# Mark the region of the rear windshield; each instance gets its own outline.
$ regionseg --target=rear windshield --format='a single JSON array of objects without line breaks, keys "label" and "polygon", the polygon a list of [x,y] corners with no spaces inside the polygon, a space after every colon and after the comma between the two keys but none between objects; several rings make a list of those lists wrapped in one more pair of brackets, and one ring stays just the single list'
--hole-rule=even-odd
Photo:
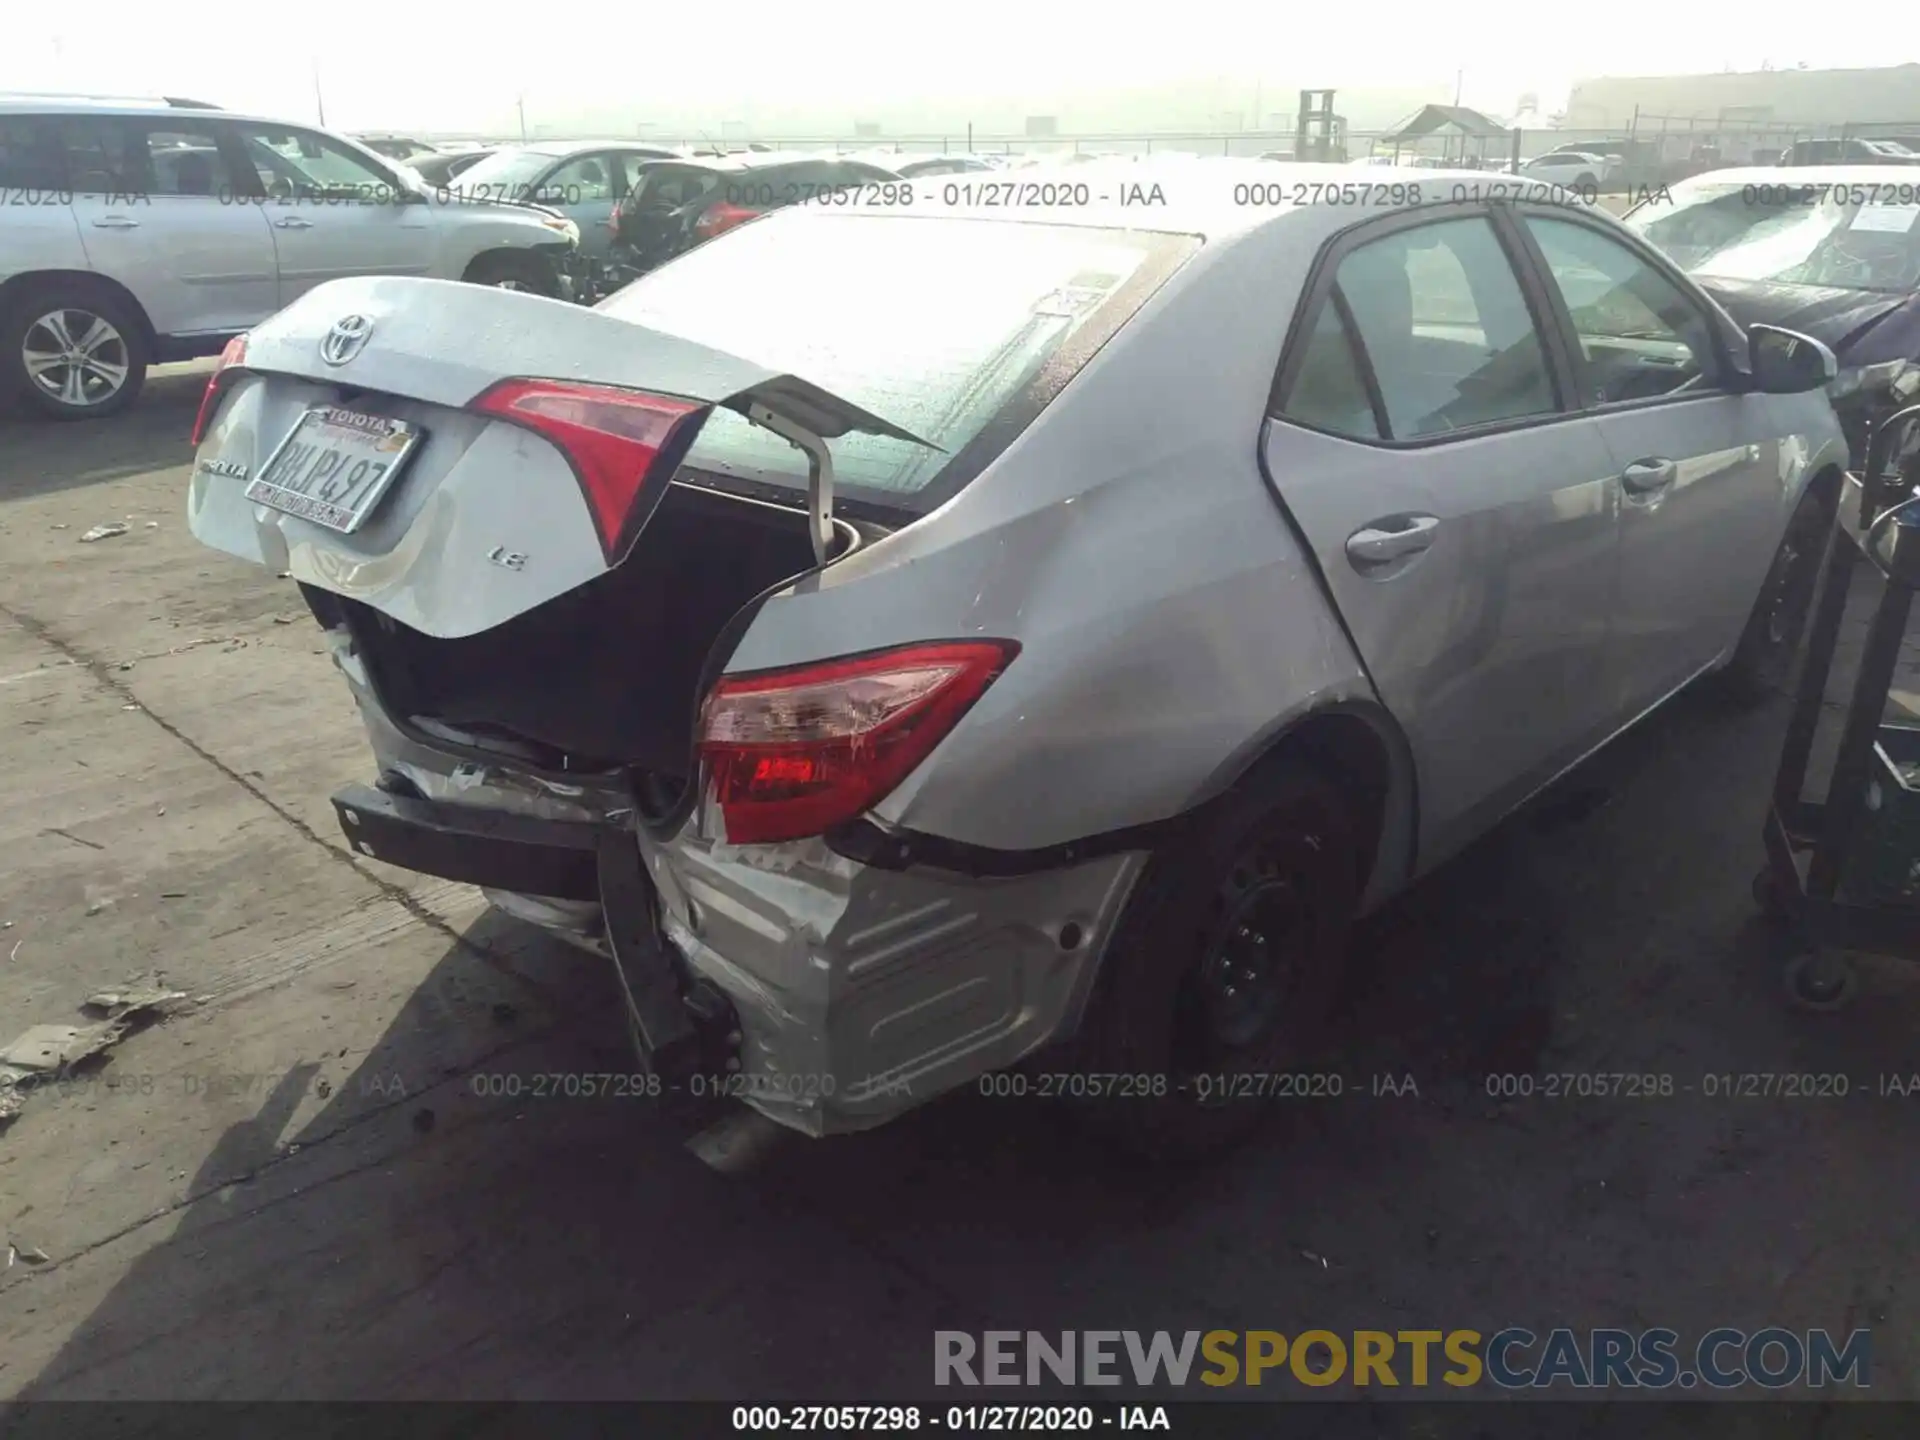
[{"label": "rear windshield", "polygon": [[[782,212],[751,222],[667,264],[601,304],[604,311],[803,378],[937,445],[938,451],[886,437],[852,433],[833,441],[836,484],[870,492],[874,499],[915,509],[934,495],[941,472],[993,419],[1043,390],[1053,394],[1086,358],[1084,342],[1110,335],[1198,242],[1190,237],[1000,221]],[[730,411],[715,411],[686,460],[695,470],[804,487],[808,468],[801,452]]]},{"label": "rear windshield", "polygon": [[1761,184],[1716,184],[1684,188],[1669,201],[1651,200],[1628,215],[1627,222],[1689,271],[1706,278],[1773,282],[1857,290],[1902,293],[1920,286],[1920,185],[1910,181],[1802,184],[1785,180]]}]

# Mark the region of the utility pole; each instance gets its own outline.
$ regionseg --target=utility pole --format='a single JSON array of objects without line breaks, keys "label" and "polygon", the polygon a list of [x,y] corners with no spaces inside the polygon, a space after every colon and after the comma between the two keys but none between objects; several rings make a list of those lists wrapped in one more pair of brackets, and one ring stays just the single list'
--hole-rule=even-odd
[{"label": "utility pole", "polygon": [[523,144],[528,140],[524,103],[524,92],[516,97],[516,103],[519,121],[520,137]]},{"label": "utility pole", "polygon": [[326,123],[324,109],[324,103],[321,86],[319,61],[316,56],[312,62],[312,71],[318,121],[319,125],[324,129]]},{"label": "utility pole", "polygon": [[1456,108],[1460,107],[1463,90],[1464,71],[1459,69],[1456,73],[1456,90],[1454,104]]}]

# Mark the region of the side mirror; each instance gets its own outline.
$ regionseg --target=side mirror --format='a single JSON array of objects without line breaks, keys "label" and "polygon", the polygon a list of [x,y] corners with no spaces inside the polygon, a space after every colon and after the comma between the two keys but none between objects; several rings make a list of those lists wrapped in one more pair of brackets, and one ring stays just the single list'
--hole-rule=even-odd
[{"label": "side mirror", "polygon": [[1802,393],[1825,388],[1837,375],[1837,361],[1832,351],[1823,343],[1806,335],[1772,325],[1756,324],[1748,329],[1749,367],[1754,389],[1764,393],[1783,394]]}]

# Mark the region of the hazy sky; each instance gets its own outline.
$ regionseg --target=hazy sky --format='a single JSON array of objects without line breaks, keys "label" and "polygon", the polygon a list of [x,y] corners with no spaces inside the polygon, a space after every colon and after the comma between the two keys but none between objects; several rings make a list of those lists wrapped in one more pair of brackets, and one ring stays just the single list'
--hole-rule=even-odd
[{"label": "hazy sky", "polygon": [[839,126],[897,105],[951,101],[961,121],[971,106],[1018,104],[1022,113],[1059,113],[1070,126],[1074,95],[1183,81],[1218,83],[1221,109],[1248,108],[1258,83],[1267,110],[1289,111],[1298,86],[1452,86],[1456,70],[1465,70],[1464,102],[1504,112],[1527,90],[1555,109],[1573,80],[1587,75],[1676,73],[1734,68],[1896,64],[1872,26],[1812,27],[1779,14],[1779,22],[1657,0],[1620,0],[1604,12],[1568,7],[1579,22],[1556,27],[1551,6],[1491,0],[1464,7],[1386,0],[1345,7],[1257,7],[1242,0],[1186,0],[1173,10],[1064,0],[990,0],[927,12],[865,0],[732,0],[720,7],[568,0],[531,9],[486,0],[432,7],[416,0],[331,0],[311,5],[201,0],[184,10],[143,0],[98,0],[69,11],[8,0],[0,51],[0,89],[174,93],[299,120],[314,118],[313,63],[317,58],[330,126],[454,129],[499,122],[524,92],[530,120],[574,106],[611,105],[641,113],[845,114]]}]

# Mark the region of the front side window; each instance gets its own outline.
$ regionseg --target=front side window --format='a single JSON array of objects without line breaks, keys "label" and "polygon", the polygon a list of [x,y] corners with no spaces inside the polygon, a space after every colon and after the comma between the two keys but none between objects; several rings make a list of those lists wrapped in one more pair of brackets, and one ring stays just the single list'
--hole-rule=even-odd
[{"label": "front side window", "polygon": [[1375,376],[1393,439],[1429,438],[1472,427],[1555,413],[1558,405],[1542,347],[1518,280],[1489,220],[1478,218],[1443,221],[1396,232],[1356,248],[1341,261],[1336,276]]},{"label": "front side window", "polygon": [[1569,314],[1582,357],[1584,399],[1600,405],[1652,398],[1712,383],[1718,378],[1718,362],[1707,315],[1658,270],[1617,241],[1583,224],[1531,215],[1525,221],[1540,249]]},{"label": "front side window", "polygon": [[284,201],[377,203],[392,200],[400,191],[394,180],[364,158],[328,137],[311,132],[275,127],[247,126],[242,129],[243,141],[265,194],[271,199]]}]

